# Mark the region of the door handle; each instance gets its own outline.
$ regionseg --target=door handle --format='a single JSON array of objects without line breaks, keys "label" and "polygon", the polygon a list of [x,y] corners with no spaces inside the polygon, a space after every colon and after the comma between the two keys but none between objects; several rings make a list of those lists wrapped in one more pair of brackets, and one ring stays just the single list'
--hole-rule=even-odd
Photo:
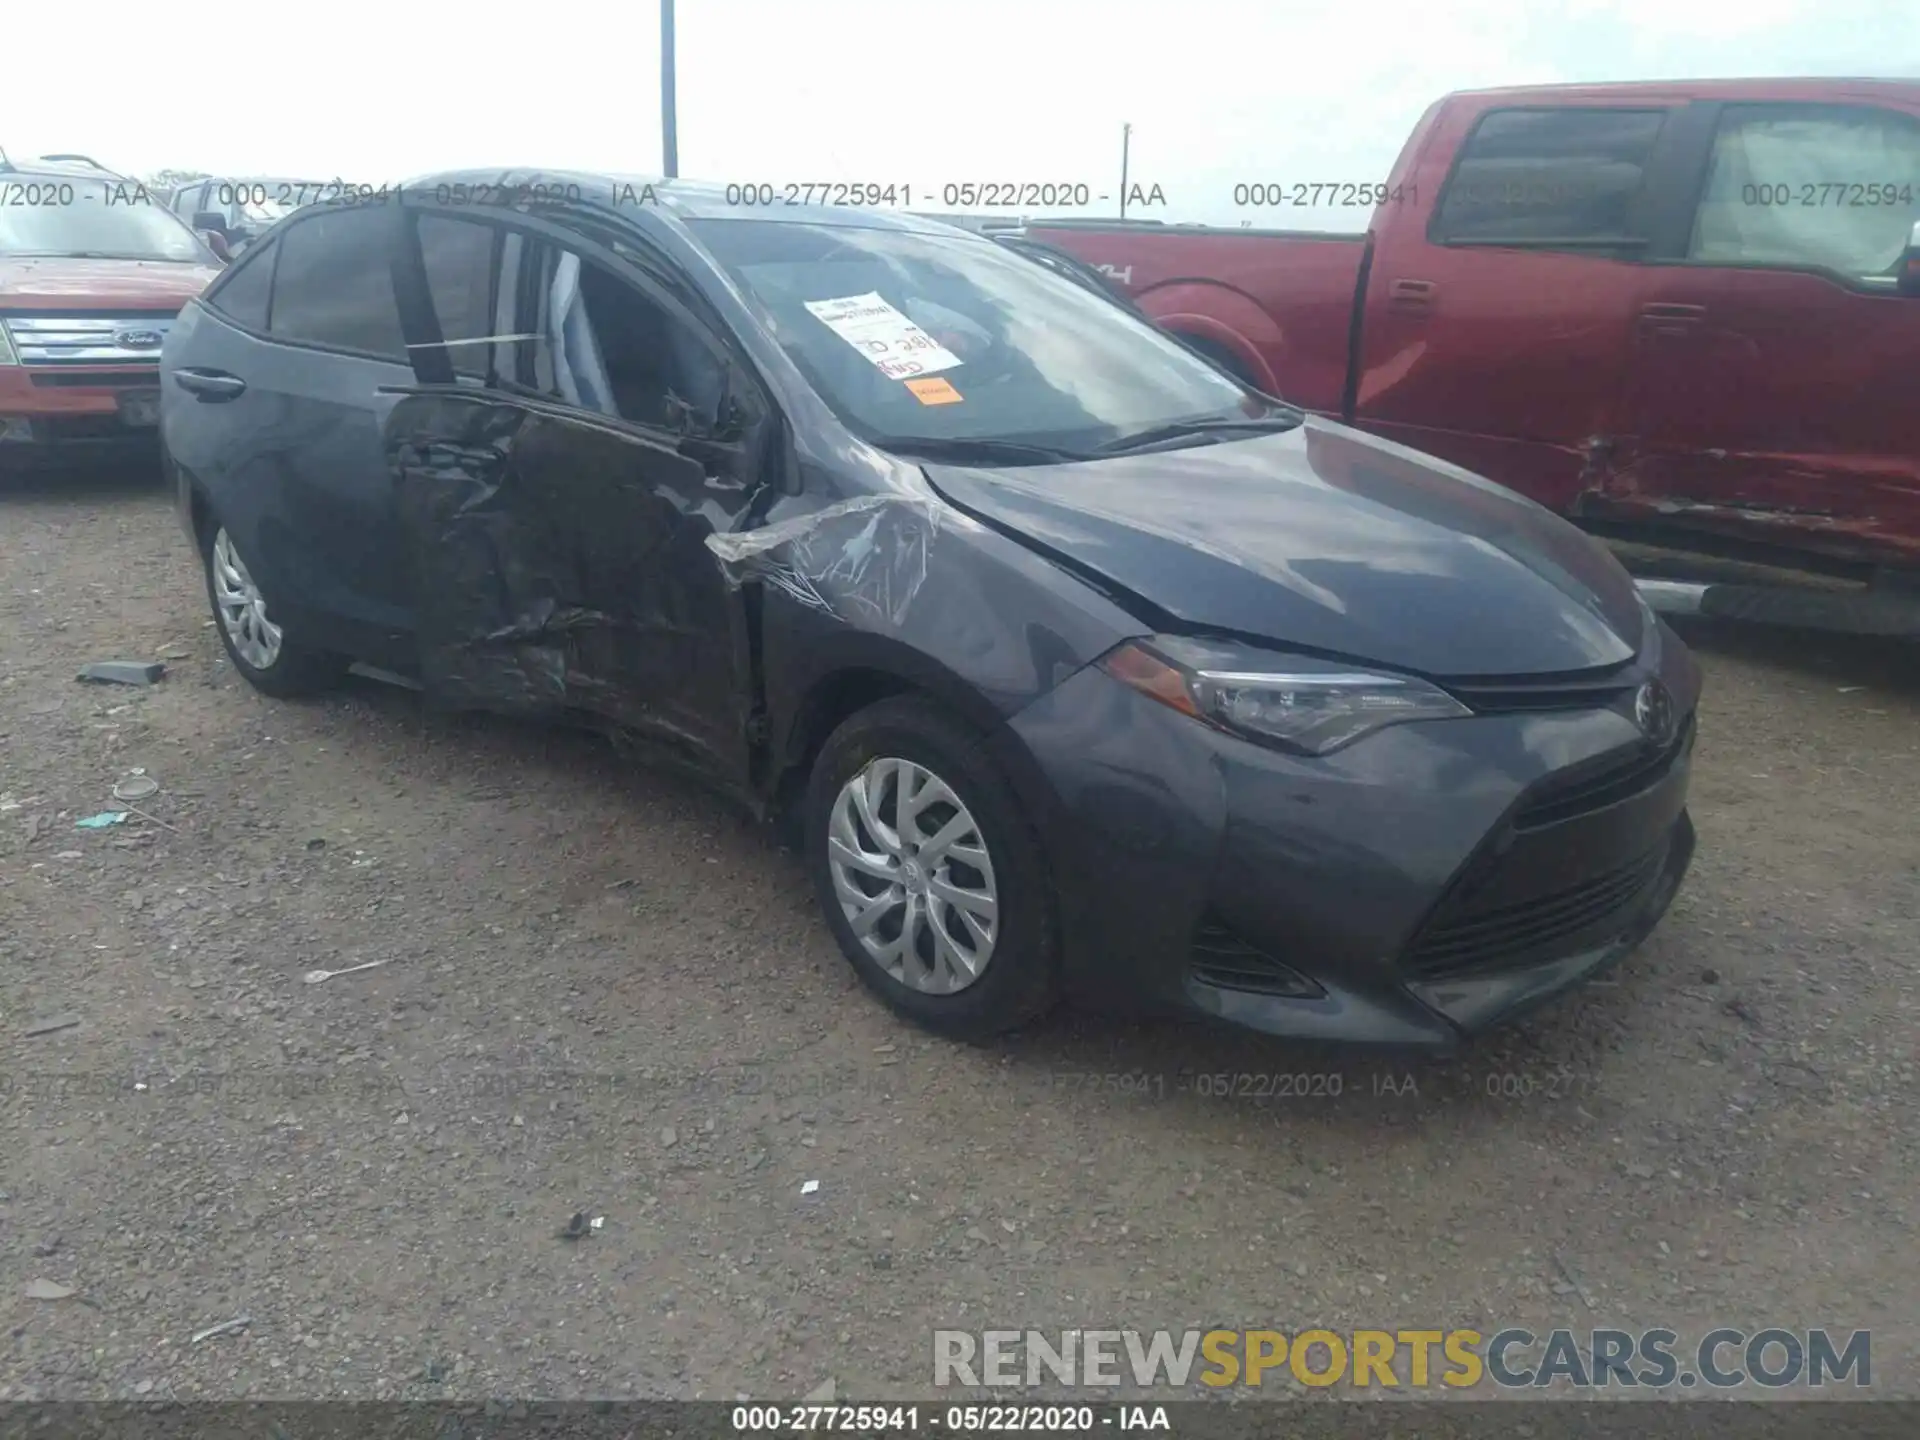
[{"label": "door handle", "polygon": [[1388,305],[1390,309],[1413,314],[1430,314],[1433,300],[1437,297],[1437,286],[1432,282],[1414,279],[1401,279],[1388,282]]},{"label": "door handle", "polygon": [[176,384],[203,402],[216,403],[235,399],[245,392],[246,383],[238,377],[221,371],[198,369],[177,369],[172,374]]},{"label": "door handle", "polygon": [[1639,313],[1639,326],[1643,334],[1659,336],[1684,336],[1696,332],[1703,327],[1707,317],[1707,309],[1703,305],[1679,303],[1654,302],[1643,305]]}]

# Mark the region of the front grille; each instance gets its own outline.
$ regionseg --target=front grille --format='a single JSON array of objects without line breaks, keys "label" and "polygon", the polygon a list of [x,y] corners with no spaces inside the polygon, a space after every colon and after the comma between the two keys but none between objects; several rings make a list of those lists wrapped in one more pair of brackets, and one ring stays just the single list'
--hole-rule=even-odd
[{"label": "front grille", "polygon": [[1445,688],[1479,714],[1524,713],[1610,708],[1632,693],[1638,678],[1622,674],[1633,662],[1623,662],[1604,671],[1534,677],[1450,680],[1443,682]]},{"label": "front grille", "polygon": [[21,365],[85,365],[157,362],[165,336],[177,315],[173,313],[123,314],[79,316],[12,316],[4,322]]},{"label": "front grille", "polygon": [[[1456,914],[1445,903],[1410,952],[1405,963],[1418,977],[1431,980],[1560,959],[1568,941],[1589,932],[1605,937],[1601,925],[1616,919],[1623,930],[1662,871],[1668,850],[1665,844],[1634,862],[1553,893],[1502,906]],[[1602,943],[1597,939],[1579,946]]]},{"label": "front grille", "polygon": [[1195,931],[1190,963],[1194,977],[1219,988],[1299,998],[1313,998],[1325,995],[1322,986],[1242,939],[1218,917],[1208,914]]},{"label": "front grille", "polygon": [[1676,762],[1690,749],[1694,738],[1694,717],[1689,714],[1675,740],[1664,751],[1641,745],[1553,777],[1529,796],[1513,818],[1516,830],[1535,830],[1593,812],[1645,792],[1664,781]]}]

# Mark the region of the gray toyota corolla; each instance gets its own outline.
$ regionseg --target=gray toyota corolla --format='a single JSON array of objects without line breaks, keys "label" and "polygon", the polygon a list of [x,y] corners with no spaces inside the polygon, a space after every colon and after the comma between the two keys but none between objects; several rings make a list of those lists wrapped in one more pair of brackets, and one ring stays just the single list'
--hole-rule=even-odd
[{"label": "gray toyota corolla", "polygon": [[1448,465],[1252,393],[1075,276],[984,238],[890,212],[738,203],[707,187],[553,173],[440,176],[298,213],[269,232],[174,324],[165,346],[164,442],[228,656],[261,690],[287,696],[329,683],[354,659],[414,674],[433,702],[589,722],[621,733],[797,829],[827,923],[864,982],[899,1013],[949,1034],[985,1035],[1034,1018],[1061,997],[1208,1015],[1277,1035],[1447,1047],[1617,961],[1657,924],[1694,848],[1685,802],[1700,675],[1604,548],[1538,506]]}]

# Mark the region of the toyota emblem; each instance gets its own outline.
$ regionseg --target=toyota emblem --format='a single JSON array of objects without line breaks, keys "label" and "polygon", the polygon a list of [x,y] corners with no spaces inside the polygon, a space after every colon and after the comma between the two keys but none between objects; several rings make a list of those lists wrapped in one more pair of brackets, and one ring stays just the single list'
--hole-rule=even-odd
[{"label": "toyota emblem", "polygon": [[1634,703],[1634,719],[1643,732],[1655,745],[1664,747],[1674,738],[1676,727],[1675,707],[1670,692],[1660,680],[1654,679],[1645,683],[1637,692]]},{"label": "toyota emblem", "polygon": [[120,348],[132,350],[148,350],[157,349],[162,346],[164,337],[160,332],[146,329],[130,329],[116,332],[113,337],[114,343]]}]

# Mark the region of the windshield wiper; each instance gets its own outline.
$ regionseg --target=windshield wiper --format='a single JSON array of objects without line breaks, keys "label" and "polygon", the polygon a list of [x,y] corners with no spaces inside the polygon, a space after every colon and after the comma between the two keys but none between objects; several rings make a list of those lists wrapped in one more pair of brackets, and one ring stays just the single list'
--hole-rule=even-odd
[{"label": "windshield wiper", "polygon": [[1293,429],[1303,423],[1303,414],[1290,410],[1282,410],[1260,417],[1206,417],[1171,422],[1122,436],[1099,447],[1098,454],[1105,456],[1144,449],[1163,442],[1218,433],[1232,434],[1277,433]]},{"label": "windshield wiper", "polygon": [[888,451],[935,460],[945,460],[962,464],[977,462],[989,464],[1052,464],[1086,460],[1092,457],[1088,454],[1035,443],[989,438],[906,436],[875,436],[869,443]]}]

